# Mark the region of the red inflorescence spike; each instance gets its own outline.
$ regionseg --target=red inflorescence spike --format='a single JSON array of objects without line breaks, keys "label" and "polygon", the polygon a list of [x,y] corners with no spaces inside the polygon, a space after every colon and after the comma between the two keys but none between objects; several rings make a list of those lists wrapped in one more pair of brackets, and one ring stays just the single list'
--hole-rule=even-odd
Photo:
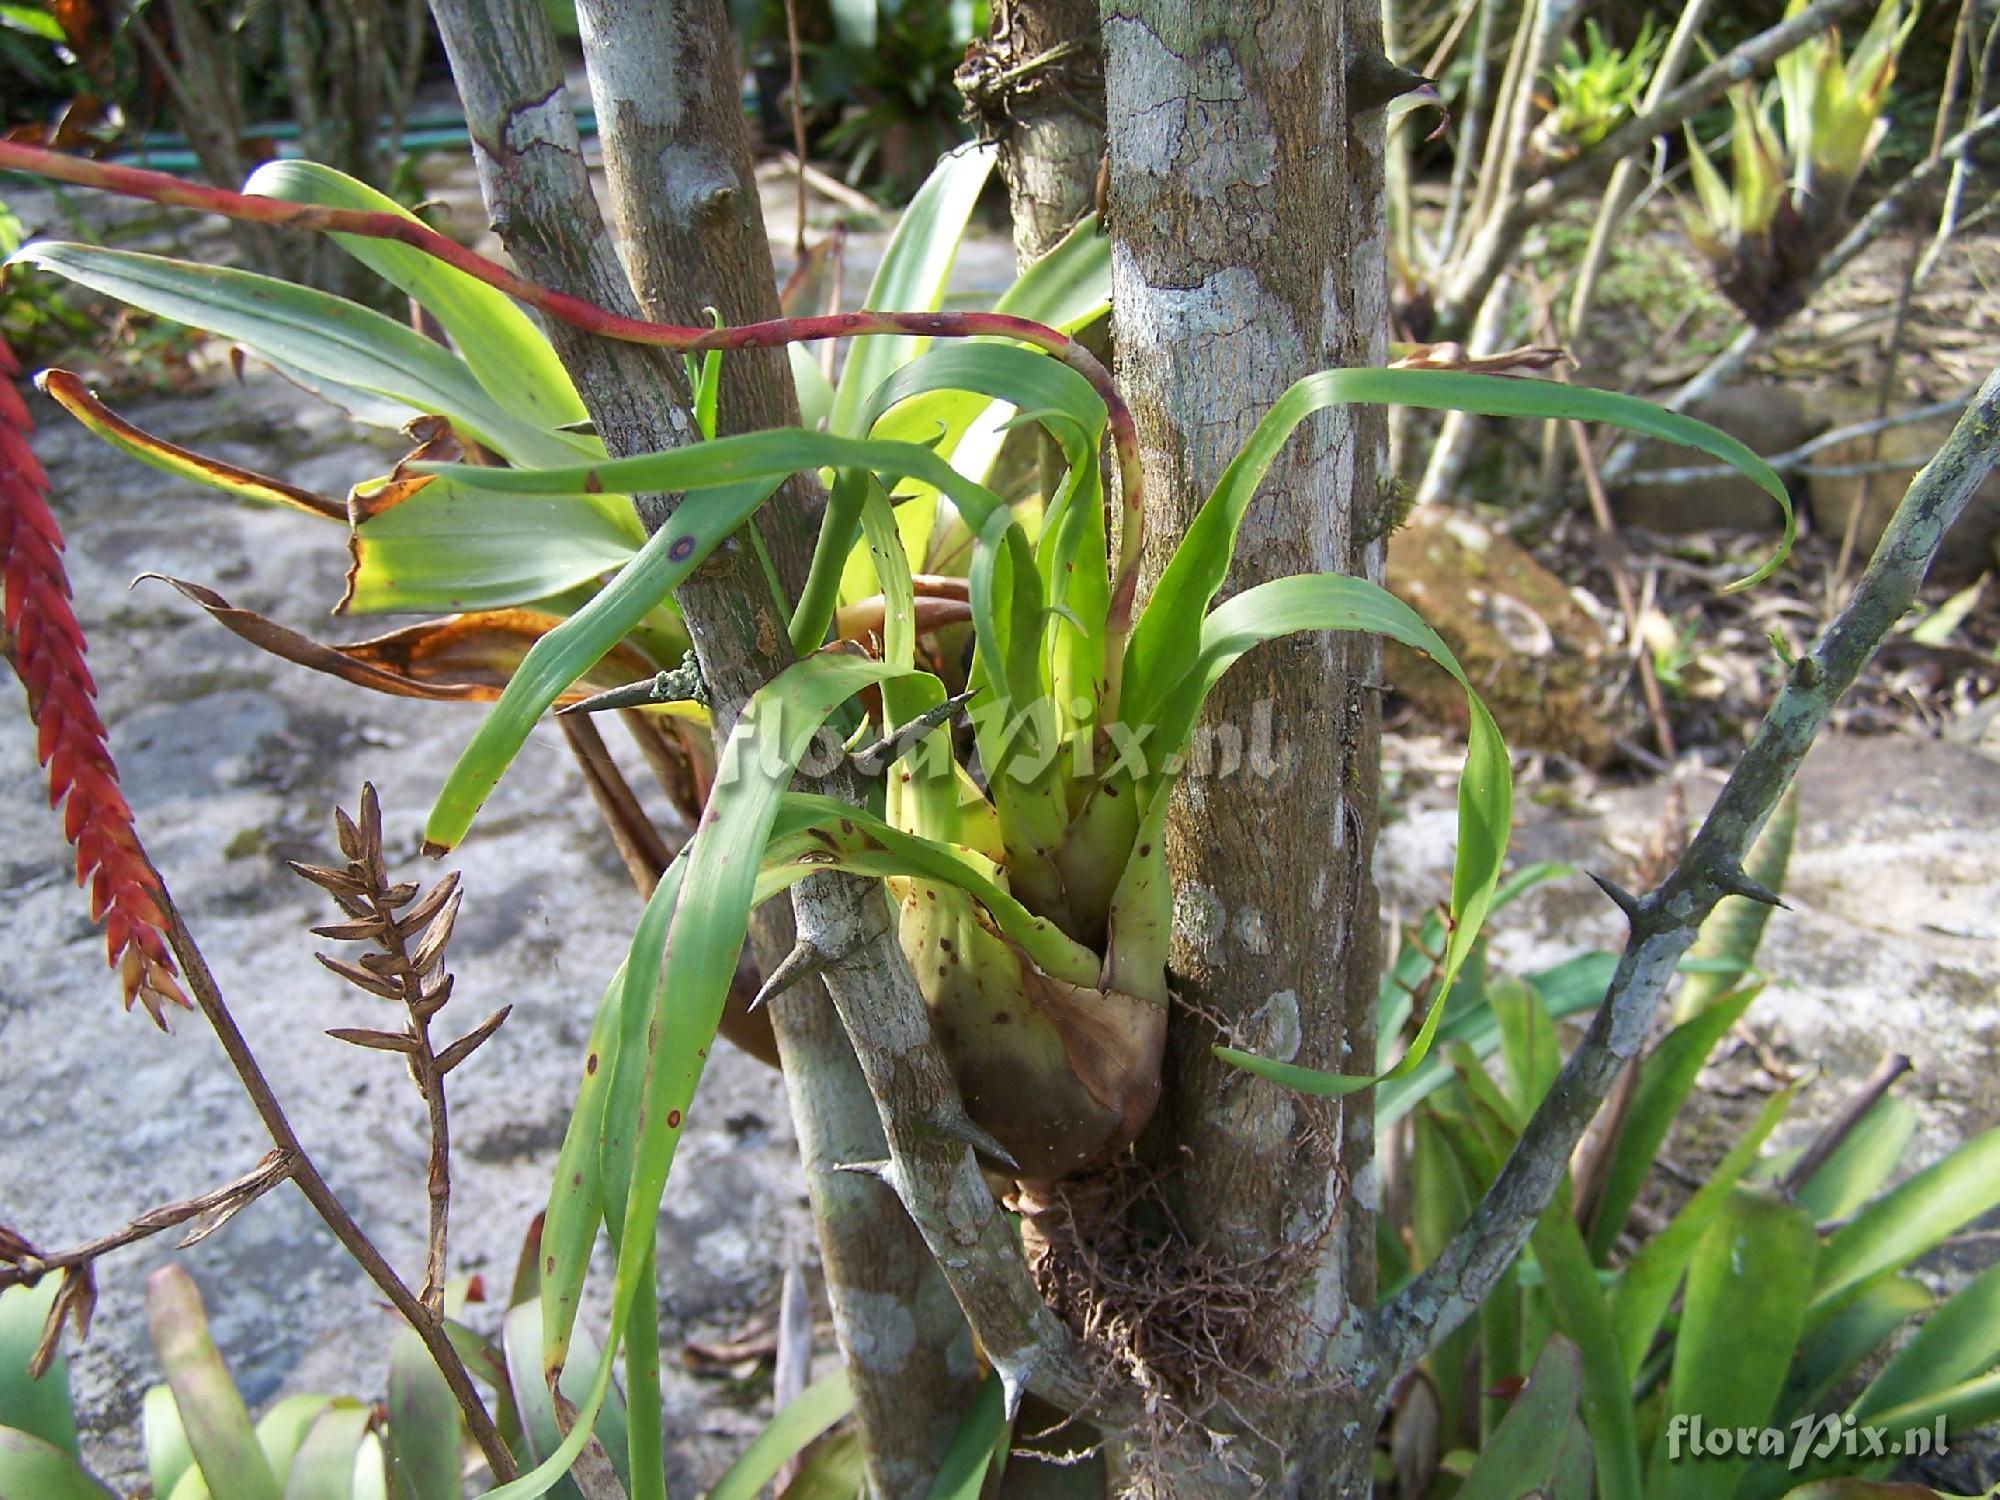
[{"label": "red inflorescence spike", "polygon": [[48,479],[28,446],[29,412],[10,379],[21,372],[17,358],[0,338],[0,623],[0,642],[26,689],[29,713],[37,728],[37,754],[48,771],[51,807],[63,802],[64,833],[76,847],[76,882],[89,891],[92,917],[104,924],[109,964],[120,976],[128,1011],[136,1000],[164,1030],[167,1005],[188,1006],[164,937],[165,921],[157,877],[139,844],[94,701],[95,684],[84,662],[84,636],[71,608],[60,529],[47,504]]}]

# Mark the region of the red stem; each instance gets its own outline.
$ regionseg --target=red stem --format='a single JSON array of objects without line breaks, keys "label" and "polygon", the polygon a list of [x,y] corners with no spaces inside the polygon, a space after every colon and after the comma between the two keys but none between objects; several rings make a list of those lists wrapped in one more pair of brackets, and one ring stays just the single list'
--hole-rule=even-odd
[{"label": "red stem", "polygon": [[997,313],[854,311],[717,328],[656,323],[615,313],[580,298],[525,279],[416,220],[397,214],[299,204],[185,181],[161,172],[120,166],[11,141],[0,141],[0,168],[151,201],[289,229],[350,234],[399,242],[428,254],[532,307],[582,330],[613,339],[686,353],[766,347],[858,335],[891,334],[952,338],[1001,335],[1049,352],[1082,374],[1104,400],[1120,471],[1123,531],[1112,587],[1112,639],[1119,642],[1129,621],[1143,531],[1143,483],[1134,421],[1108,370],[1094,355],[1063,332],[1029,320]]}]

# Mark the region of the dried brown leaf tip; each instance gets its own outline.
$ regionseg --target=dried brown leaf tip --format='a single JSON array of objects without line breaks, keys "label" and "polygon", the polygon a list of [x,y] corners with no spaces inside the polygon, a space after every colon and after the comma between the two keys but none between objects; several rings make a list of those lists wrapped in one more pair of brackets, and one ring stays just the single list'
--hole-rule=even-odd
[{"label": "dried brown leaf tip", "polygon": [[76,882],[90,892],[92,918],[104,926],[109,964],[120,974],[126,1008],[140,1002],[164,1031],[168,1005],[187,1006],[167,944],[159,881],[138,840],[94,700],[96,687],[84,661],[85,645],[62,560],[63,537],[47,502],[48,479],[27,443],[34,424],[14,382],[21,368],[5,341],[0,339],[0,648],[25,687],[29,715],[37,728],[37,755],[48,774],[50,806],[63,805],[65,834],[76,850]]},{"label": "dried brown leaf tip", "polygon": [[433,1056],[427,1033],[428,1024],[449,999],[454,981],[442,964],[463,897],[458,873],[453,871],[426,891],[413,882],[392,882],[384,851],[380,799],[372,784],[364,785],[356,814],[335,808],[335,836],[345,864],[321,866],[291,861],[294,872],[329,893],[349,920],[313,927],[313,934],[335,941],[368,943],[375,946],[352,960],[316,953],[321,965],[370,995],[404,1005],[409,1015],[408,1029],[401,1033],[370,1028],[334,1028],[328,1034],[351,1044],[405,1055],[419,1084],[429,1091],[428,1076],[443,1077],[497,1029],[508,1012],[503,1009]]}]

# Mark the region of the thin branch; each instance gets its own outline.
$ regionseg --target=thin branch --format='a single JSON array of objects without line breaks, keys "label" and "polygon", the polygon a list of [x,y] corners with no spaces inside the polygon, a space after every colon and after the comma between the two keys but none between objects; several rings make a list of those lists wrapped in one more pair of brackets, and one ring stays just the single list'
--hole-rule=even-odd
[{"label": "thin branch", "polygon": [[1902,1053],[1892,1053],[1885,1056],[1854,1096],[1850,1098],[1782,1177],[1780,1185],[1785,1192],[1795,1192],[1812,1178],[1902,1075],[1911,1069],[1911,1059]]},{"label": "thin branch", "polygon": [[338,1199],[305,1150],[226,1003],[204,958],[162,878],[158,897],[167,920],[167,937],[198,1007],[204,1014],[276,1147],[291,1159],[290,1176],[339,1242],[419,1336],[460,1406],[469,1430],[497,1481],[505,1482],[518,1476],[519,1469],[479,1396],[470,1375],[439,1320],[433,1318]]},{"label": "thin branch", "polygon": [[1701,923],[1722,895],[1746,891],[1742,862],[1762,824],[1793,778],[1836,701],[1910,606],[1943,538],[2000,456],[2000,370],[1989,378],[1943,448],[1912,484],[1847,605],[1808,654],[1800,659],[1685,853],[1660,887],[1631,905],[1631,937],[1587,1034],[1532,1117],[1498,1176],[1467,1221],[1431,1265],[1374,1316],[1387,1374],[1408,1368],[1473,1313],[1522,1248],[1561,1180],[1569,1155],[1616,1075],[1643,1043],[1657,1004]]},{"label": "thin branch", "polygon": [[284,1148],[273,1148],[245,1175],[196,1197],[156,1207],[140,1215],[121,1228],[65,1250],[45,1253],[28,1248],[26,1253],[14,1253],[11,1247],[0,1254],[11,1263],[0,1264],[0,1291],[15,1285],[31,1286],[47,1273],[91,1264],[104,1255],[195,1219],[208,1219],[179,1242],[181,1249],[200,1240],[270,1189],[293,1177],[297,1156]]}]

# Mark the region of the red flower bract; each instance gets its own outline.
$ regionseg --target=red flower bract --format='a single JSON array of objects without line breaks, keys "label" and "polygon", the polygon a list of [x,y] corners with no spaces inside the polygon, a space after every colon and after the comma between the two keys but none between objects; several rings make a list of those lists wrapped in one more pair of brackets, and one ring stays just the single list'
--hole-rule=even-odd
[{"label": "red flower bract", "polygon": [[167,946],[159,882],[138,841],[94,701],[95,684],[84,662],[85,639],[71,607],[61,532],[47,504],[48,480],[26,441],[33,423],[15,384],[21,367],[4,340],[0,340],[0,602],[0,647],[21,678],[37,734],[37,756],[48,772],[50,807],[62,804],[65,835],[75,847],[77,883],[90,891],[92,918],[105,926],[108,962],[119,972],[127,1009],[138,1001],[164,1030],[167,1004],[188,1005]]}]

